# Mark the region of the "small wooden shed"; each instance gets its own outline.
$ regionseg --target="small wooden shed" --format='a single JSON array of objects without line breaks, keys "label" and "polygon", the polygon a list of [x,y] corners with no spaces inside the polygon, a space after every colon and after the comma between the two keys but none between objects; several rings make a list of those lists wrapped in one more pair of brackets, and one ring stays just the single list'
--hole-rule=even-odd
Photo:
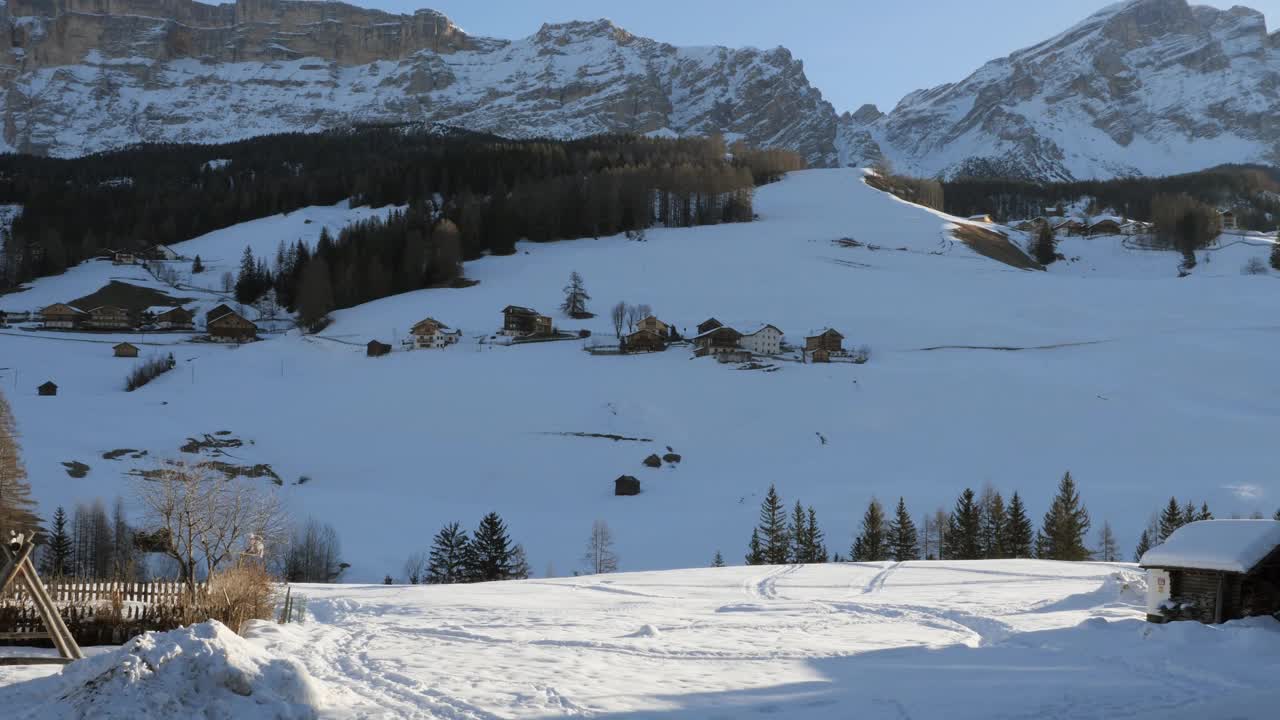
[{"label": "small wooden shed", "polygon": [[370,340],[367,345],[367,357],[380,357],[389,354],[392,349],[391,345],[375,340]]},{"label": "small wooden shed", "polygon": [[58,388],[56,384],[51,381],[48,381],[37,387],[39,397],[40,396],[56,396]]},{"label": "small wooden shed", "polygon": [[640,482],[637,478],[627,475],[619,476],[615,481],[615,495],[620,496],[631,496],[640,494]]},{"label": "small wooden shed", "polygon": [[1245,617],[1280,613],[1280,520],[1204,520],[1183,525],[1160,544],[1143,555],[1139,564],[1148,571],[1147,620],[1161,623],[1173,620],[1196,620],[1206,623],[1218,623]]},{"label": "small wooden shed", "polygon": [[126,342],[122,342],[113,346],[113,352],[115,357],[130,358],[137,358],[140,350],[133,344]]}]

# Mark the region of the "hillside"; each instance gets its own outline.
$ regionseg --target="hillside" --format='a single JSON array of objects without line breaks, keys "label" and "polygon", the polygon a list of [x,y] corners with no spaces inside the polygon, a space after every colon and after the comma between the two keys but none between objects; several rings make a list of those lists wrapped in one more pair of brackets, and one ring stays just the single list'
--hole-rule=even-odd
[{"label": "hillside", "polygon": [[[294,597],[306,596],[310,615],[306,624],[257,623],[246,640],[203,626],[157,636],[148,673],[110,673],[125,662],[121,651],[74,665],[66,673],[19,685],[16,680],[50,675],[49,667],[0,668],[0,702],[26,720],[94,714],[108,708],[160,715],[195,710],[216,700],[242,717],[522,718],[526,717],[683,718],[775,716],[814,719],[853,715],[874,720],[903,718],[1124,717],[1155,720],[1225,717],[1262,720],[1274,709],[1280,623],[1266,617],[1207,627],[1194,622],[1154,626],[1143,621],[1145,580],[1131,565],[1029,561],[985,561],[742,567],[624,574],[458,586],[294,586]],[[227,673],[244,678],[253,698],[238,697],[223,687]],[[195,678],[203,693],[182,692]],[[90,679],[97,693],[78,690]]]},{"label": "hillside", "polygon": [[[519,246],[517,255],[468,261],[464,271],[475,287],[416,291],[340,311],[320,337],[280,336],[237,348],[186,342],[171,346],[180,367],[132,394],[119,389],[131,361],[112,358],[101,336],[7,330],[0,337],[4,387],[14,408],[36,496],[44,508],[129,492],[128,470],[178,453],[185,440],[224,430],[245,443],[229,453],[234,463],[269,463],[283,480],[280,492],[301,518],[311,514],[337,527],[353,580],[375,580],[393,572],[446,521],[472,526],[490,509],[501,512],[537,574],[575,570],[593,519],[606,519],[614,529],[624,570],[704,565],[718,549],[732,562],[742,557],[762,493],[774,482],[786,501],[815,505],[832,550],[846,551],[863,508],[873,495],[889,503],[902,494],[916,516],[950,504],[965,486],[1020,490],[1037,520],[1063,471],[1075,474],[1096,523],[1110,520],[1127,555],[1149,513],[1170,496],[1208,502],[1219,515],[1275,510],[1280,492],[1265,463],[1276,406],[1271,390],[1275,357],[1274,277],[1240,275],[1245,257],[1266,257],[1267,243],[1235,245],[1179,280],[1176,254],[1142,251],[1113,254],[1119,238],[1093,238],[1065,250],[1107,270],[1090,273],[1087,262],[1055,264],[1048,273],[1018,270],[977,255],[947,233],[956,220],[870,189],[853,170],[801,171],[757,191],[758,222],[650,231],[644,243],[618,237]],[[506,304],[554,311],[571,270],[583,274],[597,318],[582,322],[556,317],[559,327],[612,337],[607,309],[620,299],[644,304],[688,334],[709,315],[731,324],[774,323],[793,344],[823,325],[841,329],[847,347],[870,346],[868,365],[773,363],[777,371],[747,370],[691,357],[687,347],[651,355],[591,356],[579,340],[511,346],[491,342]],[[364,343],[374,338],[397,345],[412,324],[429,315],[464,331],[463,343],[449,348],[365,358]],[[220,232],[228,252],[217,255],[207,237],[193,245],[208,257],[233,257],[258,233],[249,225]],[[55,297],[42,289],[73,274],[39,280],[29,292],[0,296],[0,309],[27,309],[23,297]],[[645,469],[642,459],[669,446],[684,457],[677,467]],[[613,480],[624,473],[640,478],[644,491],[638,497],[613,497]],[[102,453],[123,448],[148,451],[146,458],[105,460]],[[87,478],[70,478],[61,464],[74,460],[92,466]],[[61,385],[57,398],[36,397],[34,387],[49,378]],[[635,440],[616,441],[571,433],[614,434]]]}]

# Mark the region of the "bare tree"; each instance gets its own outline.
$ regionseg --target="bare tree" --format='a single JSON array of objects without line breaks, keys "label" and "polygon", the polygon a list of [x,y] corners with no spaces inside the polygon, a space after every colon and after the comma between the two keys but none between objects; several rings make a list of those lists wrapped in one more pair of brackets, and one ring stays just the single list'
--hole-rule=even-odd
[{"label": "bare tree", "polygon": [[427,565],[428,559],[426,553],[418,551],[411,554],[406,560],[403,568],[405,576],[409,584],[419,584],[423,578]]},{"label": "bare tree", "polygon": [[310,517],[306,523],[294,530],[286,556],[284,572],[286,579],[293,582],[311,582],[322,583],[335,582],[349,565],[341,561],[341,546],[336,530],[331,526]]},{"label": "bare tree", "polygon": [[649,305],[645,304],[633,305],[625,305],[625,319],[626,325],[629,331],[634,331],[635,327],[639,321],[647,317],[651,314],[651,309]]},{"label": "bare tree", "polygon": [[628,304],[624,301],[619,301],[611,310],[610,316],[615,330],[616,337],[621,340],[627,320],[628,310]]},{"label": "bare tree", "polygon": [[229,293],[233,291],[235,286],[235,278],[233,273],[229,271],[225,271],[221,277],[221,288],[224,293]]},{"label": "bare tree", "polygon": [[246,548],[252,538],[268,544],[278,541],[284,534],[284,514],[278,498],[272,493],[260,490],[248,482],[226,479],[222,474],[203,466],[184,463],[168,463],[137,483],[136,492],[151,531],[152,546],[177,561],[181,578],[193,593],[197,576],[201,570],[210,575]]},{"label": "bare tree", "polygon": [[593,524],[586,552],[583,557],[584,563],[592,574],[600,574],[616,572],[618,568],[618,559],[613,550],[613,540],[611,530],[604,520],[596,520]]},{"label": "bare tree", "polygon": [[1100,560],[1106,562],[1115,562],[1120,560],[1120,554],[1117,542],[1109,522],[1104,521],[1099,533],[1099,546],[1095,556]]}]

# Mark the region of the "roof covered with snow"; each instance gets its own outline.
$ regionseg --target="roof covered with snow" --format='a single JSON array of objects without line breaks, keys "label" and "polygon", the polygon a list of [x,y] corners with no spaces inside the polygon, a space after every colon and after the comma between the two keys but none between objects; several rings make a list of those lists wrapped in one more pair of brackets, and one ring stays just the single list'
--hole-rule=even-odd
[{"label": "roof covered with snow", "polygon": [[1163,543],[1145,553],[1140,561],[1141,566],[1199,569],[1241,573],[1249,572],[1280,545],[1280,522],[1269,520],[1208,520],[1190,523],[1178,529]]}]

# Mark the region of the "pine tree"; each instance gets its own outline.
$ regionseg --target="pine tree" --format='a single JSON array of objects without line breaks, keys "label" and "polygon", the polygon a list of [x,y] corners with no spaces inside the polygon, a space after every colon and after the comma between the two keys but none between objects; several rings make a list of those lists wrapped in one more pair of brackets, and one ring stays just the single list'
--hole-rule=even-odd
[{"label": "pine tree", "polygon": [[1047,266],[1056,260],[1056,238],[1053,228],[1045,223],[1038,226],[1032,244],[1032,254],[1041,265]]},{"label": "pine tree", "polygon": [[35,533],[37,545],[44,541],[40,518],[36,514],[36,503],[31,494],[31,488],[20,456],[15,422],[4,395],[0,393],[0,537],[7,541],[10,533]]},{"label": "pine tree", "polygon": [[806,562],[813,563],[828,563],[828,552],[825,543],[825,535],[819,526],[816,517],[816,512],[813,506],[809,506],[807,510],[807,525],[806,529],[807,539],[807,544],[810,553]]},{"label": "pine tree", "polygon": [[512,544],[503,521],[496,512],[491,512],[482,519],[469,545],[468,562],[469,574],[473,581],[479,582],[505,580],[511,578],[512,564]]},{"label": "pine tree", "polygon": [[191,274],[197,274],[201,273],[206,269],[199,254],[197,254],[194,259],[191,268]]},{"label": "pine tree", "polygon": [[1089,516],[1081,501],[1072,475],[1068,471],[1060,482],[1058,492],[1044,518],[1041,531],[1037,539],[1037,557],[1054,560],[1075,561],[1087,560],[1090,554],[1085,544],[1084,538],[1090,526]]},{"label": "pine tree", "polygon": [[782,502],[773,485],[771,485],[761,506],[760,513],[760,523],[757,529],[763,563],[772,565],[787,564],[790,554],[790,540]]},{"label": "pine tree", "polygon": [[1175,497],[1171,497],[1167,506],[1160,516],[1159,525],[1159,535],[1158,542],[1162,543],[1180,527],[1184,524],[1184,520],[1182,511]]},{"label": "pine tree", "polygon": [[429,562],[425,582],[433,584],[449,584],[469,581],[468,565],[470,544],[466,531],[462,529],[459,523],[455,522],[442,528],[435,536],[429,558]]},{"label": "pine tree", "polygon": [[967,560],[980,559],[982,555],[981,530],[981,508],[972,489],[966,487],[957,500],[954,508],[948,519],[946,539],[944,546],[944,559],[953,560]]},{"label": "pine tree", "polygon": [[235,286],[235,297],[238,302],[245,304],[249,304],[256,300],[258,291],[258,265],[250,247],[246,246],[243,253]]},{"label": "pine tree", "polygon": [[878,500],[873,498],[870,502],[862,520],[862,530],[860,534],[855,540],[851,549],[851,559],[856,562],[877,562],[890,559],[892,552],[889,542],[883,509]]},{"label": "pine tree", "polygon": [[752,535],[749,544],[749,549],[748,553],[745,557],[745,563],[748,565],[760,565],[765,563],[764,552],[760,541],[758,528],[753,528]]},{"label": "pine tree", "polygon": [[1015,558],[1032,558],[1032,550],[1034,529],[1020,495],[1015,491],[1012,496],[1008,508],[1005,542],[1006,557]]},{"label": "pine tree", "polygon": [[901,496],[896,510],[894,519],[890,522],[889,528],[888,543],[893,560],[901,562],[919,559],[919,540],[916,527],[905,505],[905,501]]},{"label": "pine tree", "polygon": [[1115,537],[1109,522],[1104,521],[1099,533],[1098,550],[1096,554],[1098,559],[1104,562],[1117,562],[1120,558],[1118,544]]},{"label": "pine tree", "polygon": [[1196,521],[1208,520],[1212,520],[1214,516],[1208,507],[1207,502],[1203,502],[1201,507],[1196,517]]},{"label": "pine tree", "polygon": [[568,317],[579,318],[591,317],[586,305],[586,301],[591,299],[584,286],[582,277],[575,271],[570,274],[569,284],[564,287],[565,298],[560,308]]},{"label": "pine tree", "polygon": [[791,521],[788,530],[791,542],[789,561],[795,563],[807,563],[813,553],[809,543],[807,517],[801,503],[797,500],[793,509]]},{"label": "pine tree", "polygon": [[717,568],[721,567],[725,567],[725,562],[721,553],[718,549],[715,553],[711,566]]},{"label": "pine tree", "polygon": [[1140,562],[1142,557],[1152,546],[1151,534],[1148,529],[1144,529],[1141,534],[1137,545],[1135,549],[1134,562]]},{"label": "pine tree", "polygon": [[987,558],[1003,558],[1008,557],[1006,550],[1006,527],[1008,520],[1007,513],[1002,496],[989,486],[984,490],[980,507],[981,513],[980,533],[982,557]]},{"label": "pine tree", "polygon": [[44,554],[42,565],[40,571],[46,578],[55,578],[69,575],[72,551],[71,539],[67,531],[67,518],[63,507],[59,506],[55,510],[52,519],[52,524]]}]

